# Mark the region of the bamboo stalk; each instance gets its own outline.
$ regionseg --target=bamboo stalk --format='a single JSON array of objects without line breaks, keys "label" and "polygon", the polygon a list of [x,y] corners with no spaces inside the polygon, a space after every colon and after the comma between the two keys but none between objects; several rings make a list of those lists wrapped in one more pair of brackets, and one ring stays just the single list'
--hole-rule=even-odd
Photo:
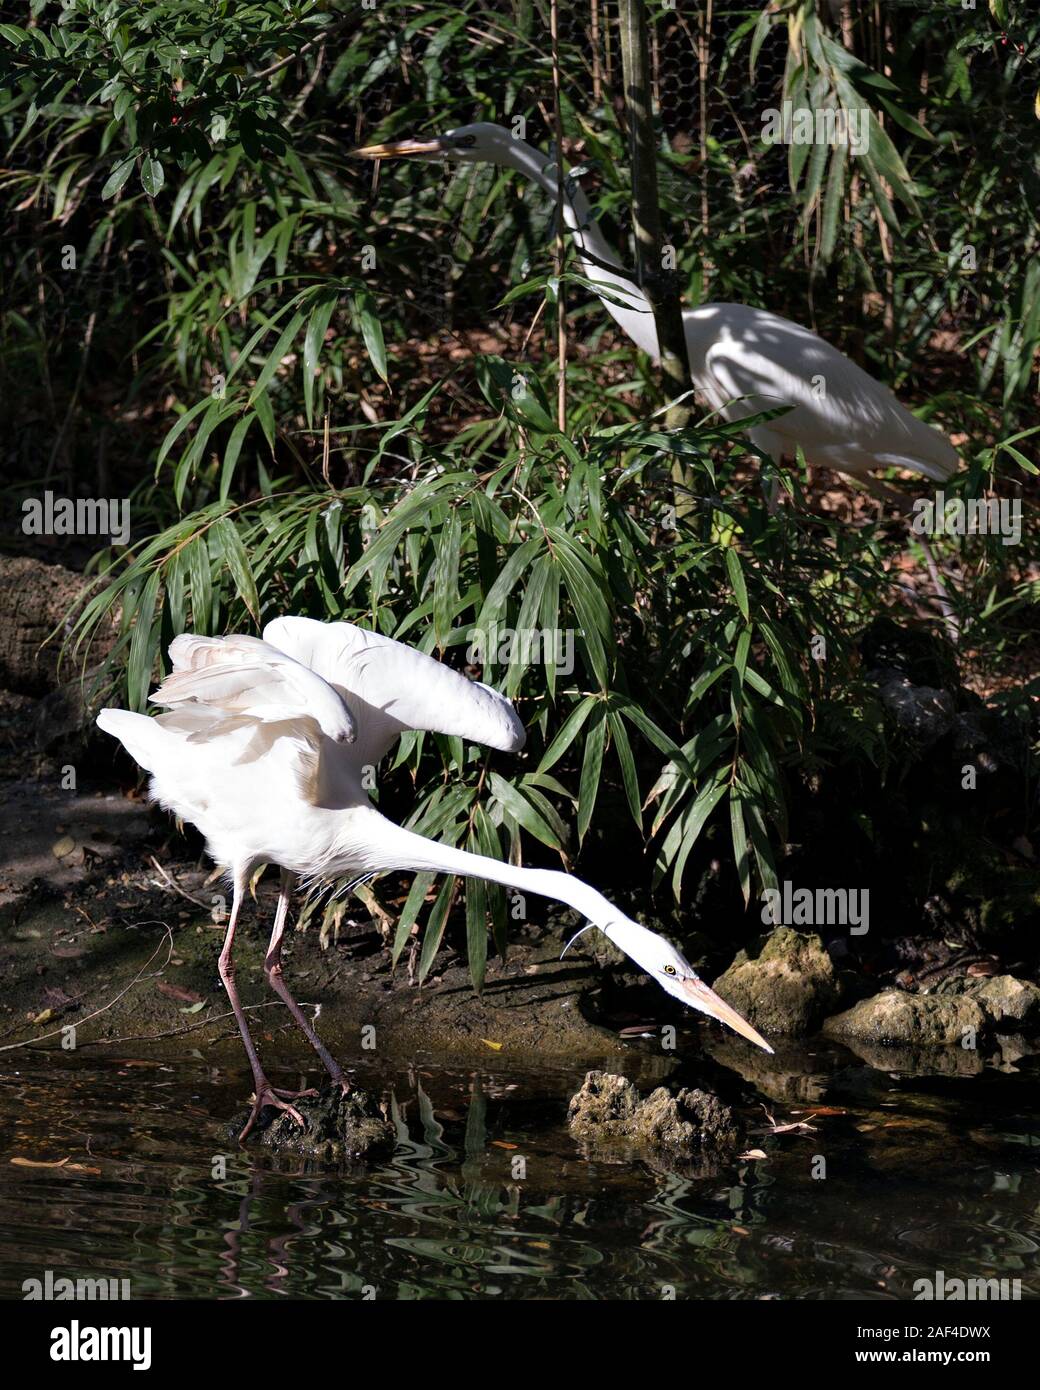
[{"label": "bamboo stalk", "polygon": [[600,60],[599,0],[590,0],[591,5],[590,26],[590,36],[592,55],[593,103],[597,109],[601,103],[602,91],[602,82]]},{"label": "bamboo stalk", "polygon": [[560,92],[559,33],[559,0],[551,0],[550,16],[554,133],[556,148],[557,194],[556,205],[556,239],[554,253],[554,271],[557,282],[557,425],[562,434],[566,432],[567,420],[566,370],[567,358],[567,333],[563,273],[566,251],[564,209],[565,204],[563,138]]},{"label": "bamboo stalk", "polygon": [[[620,0],[622,64],[632,169],[633,215],[638,281],[652,308],[657,329],[661,369],[668,394],[673,399],[686,393],[690,384],[678,288],[674,272],[665,269],[658,197],[654,124],[649,94],[650,80],[645,0]],[[683,426],[689,418],[689,407],[682,405],[670,408],[666,422],[674,429]]]}]

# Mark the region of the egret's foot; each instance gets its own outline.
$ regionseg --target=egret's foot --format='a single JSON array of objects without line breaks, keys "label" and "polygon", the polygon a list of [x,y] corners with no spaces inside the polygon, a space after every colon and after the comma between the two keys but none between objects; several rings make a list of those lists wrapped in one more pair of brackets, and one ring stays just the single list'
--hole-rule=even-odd
[{"label": "egret's foot", "polygon": [[269,1087],[268,1089],[276,1096],[283,1099],[292,1100],[308,1097],[318,1096],[319,1092],[317,1088],[310,1088],[299,1090],[290,1090],[281,1088]]},{"label": "egret's foot", "polygon": [[265,1108],[270,1107],[287,1113],[302,1130],[306,1128],[305,1121],[298,1111],[290,1102],[296,1099],[317,1094],[315,1090],[293,1091],[275,1088],[265,1082],[255,1091],[251,1112],[246,1124],[239,1135],[238,1143],[243,1143],[256,1124]]}]

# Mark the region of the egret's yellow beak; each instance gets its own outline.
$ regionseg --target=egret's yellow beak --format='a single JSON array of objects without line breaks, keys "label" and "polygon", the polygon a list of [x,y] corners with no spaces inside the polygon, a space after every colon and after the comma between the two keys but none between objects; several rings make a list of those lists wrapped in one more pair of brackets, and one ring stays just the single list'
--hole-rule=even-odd
[{"label": "egret's yellow beak", "polygon": [[428,139],[406,139],[375,144],[354,149],[351,153],[354,157],[371,159],[392,158],[410,158],[436,156],[444,151],[444,144],[439,136]]},{"label": "egret's yellow beak", "polygon": [[699,979],[688,978],[681,981],[681,987],[694,1007],[727,1025],[736,1032],[771,1054],[774,1050],[755,1029],[734,1009],[730,1005]]}]

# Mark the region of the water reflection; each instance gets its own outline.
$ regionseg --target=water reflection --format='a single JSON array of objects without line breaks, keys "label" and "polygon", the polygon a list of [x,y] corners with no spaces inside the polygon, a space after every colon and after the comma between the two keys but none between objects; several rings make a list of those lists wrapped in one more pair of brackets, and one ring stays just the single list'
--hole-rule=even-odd
[{"label": "water reflection", "polygon": [[[1014,1074],[994,1065],[976,1075],[907,1073],[905,1059],[883,1071],[836,1047],[789,1051],[752,1076],[763,1104],[746,1112],[754,1127],[748,1145],[766,1151],[766,1160],[743,1159],[704,1179],[657,1173],[640,1164],[587,1161],[564,1129],[566,1099],[582,1080],[578,1071],[414,1066],[359,1077],[368,1090],[385,1093],[399,1144],[391,1162],[332,1175],[288,1166],[263,1151],[241,1151],[228,1139],[235,1099],[246,1084],[198,1058],[176,1062],[31,1055],[0,1083],[0,1295],[18,1298],[27,1277],[128,1277],[136,1297],[589,1298],[911,1297],[913,1281],[943,1268],[952,1277],[1019,1277],[1026,1298],[1040,1290],[1040,1083],[1035,1058],[1019,1058]],[[773,1134],[766,1112],[784,1120],[822,1108],[807,1131]],[[743,1061],[719,1043],[714,1062],[736,1068]]]}]

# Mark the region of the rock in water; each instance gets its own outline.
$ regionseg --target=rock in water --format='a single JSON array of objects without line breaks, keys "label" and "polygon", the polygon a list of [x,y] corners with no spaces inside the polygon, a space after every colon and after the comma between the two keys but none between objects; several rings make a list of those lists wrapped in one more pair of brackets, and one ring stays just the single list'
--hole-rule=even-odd
[{"label": "rock in water", "polygon": [[825,1021],[823,1032],[832,1037],[889,1045],[928,1047],[962,1044],[965,1038],[992,1033],[1030,1033],[1040,1026],[1040,989],[1030,982],[1006,975],[992,977],[959,993],[912,994],[892,987]]},{"label": "rock in water", "polygon": [[1040,989],[1031,982],[1021,980],[1006,974],[989,978],[974,991],[974,997],[989,1016],[998,1032],[1017,1031],[1031,1032],[1040,1027]]},{"label": "rock in water", "polygon": [[633,1118],[633,1133],[644,1143],[686,1153],[709,1150],[718,1153],[734,1149],[738,1141],[738,1131],[732,1110],[717,1097],[700,1089],[682,1089],[673,1096],[663,1087],[659,1087],[639,1106]]},{"label": "rock in water", "polygon": [[755,959],[742,950],[727,970],[713,983],[715,991],[767,1036],[811,1033],[840,1000],[841,987],[832,962],[818,935],[800,933],[787,926],[780,926],[768,937]]},{"label": "rock in water", "polygon": [[607,1157],[612,1149],[627,1157],[634,1151],[658,1168],[706,1161],[721,1162],[735,1150],[739,1140],[738,1127],[732,1111],[720,1099],[704,1091],[684,1089],[673,1095],[662,1086],[642,1100],[634,1084],[624,1077],[592,1070],[569,1104],[568,1124],[573,1136]]},{"label": "rock in water", "polygon": [[630,1136],[633,1117],[640,1103],[638,1091],[631,1081],[622,1076],[596,1071],[589,1071],[581,1088],[571,1099],[568,1111],[568,1122],[573,1135],[582,1139],[601,1137],[608,1138],[624,1138]]},{"label": "rock in water", "polygon": [[292,1103],[305,1122],[302,1129],[288,1113],[277,1111],[274,1118],[260,1133],[261,1144],[280,1153],[293,1155],[331,1166],[362,1159],[373,1161],[389,1156],[395,1147],[395,1132],[364,1091],[354,1090],[345,1096],[336,1088],[327,1088],[316,1096],[304,1096]]},{"label": "rock in water", "polygon": [[988,1018],[978,1003],[967,995],[912,995],[898,989],[891,988],[857,1004],[850,1009],[826,1020],[822,1031],[829,1037],[860,1039],[868,1042],[916,1047],[929,1047],[961,1044],[965,1037],[983,1034]]}]

